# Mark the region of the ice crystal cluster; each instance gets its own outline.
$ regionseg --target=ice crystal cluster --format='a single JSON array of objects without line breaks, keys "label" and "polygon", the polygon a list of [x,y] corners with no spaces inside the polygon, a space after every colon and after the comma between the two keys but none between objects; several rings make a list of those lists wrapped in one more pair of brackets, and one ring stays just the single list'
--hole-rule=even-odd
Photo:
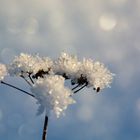
[{"label": "ice crystal cluster", "polygon": [[47,75],[49,76],[45,76],[43,79],[41,78],[38,79],[35,84],[31,89],[31,90],[34,94],[40,105],[38,111],[39,114],[43,112],[44,112],[45,109],[47,114],[51,113],[50,112],[50,110],[54,110],[55,113],[58,118],[62,112],[66,109],[68,105],[74,103],[74,100],[70,97],[71,93],[71,92],[68,88],[64,87],[64,80],[65,80],[62,76],[54,75]]},{"label": "ice crystal cluster", "polygon": [[5,65],[4,64],[0,64],[0,81],[4,79],[4,78],[7,74],[7,70]]},{"label": "ice crystal cluster", "polygon": [[[45,57],[41,57],[38,55],[33,55],[21,53],[19,56],[16,56],[12,63],[6,66],[2,64],[0,64],[0,80],[4,80],[3,79],[5,75],[6,77],[7,73],[11,76],[16,76],[24,78],[29,85],[31,86],[30,88],[32,93],[37,100],[38,105],[39,103],[38,114],[44,113],[43,112],[45,111],[48,116],[50,113],[50,111],[55,111],[54,112],[58,118],[63,112],[63,111],[67,109],[68,105],[72,104],[75,102],[72,96],[75,92],[76,93],[85,87],[91,87],[98,92],[106,87],[109,87],[111,83],[113,78],[113,74],[101,63],[97,61],[94,61],[90,59],[83,58],[83,60],[79,60],[76,56],[67,54],[63,52],[58,59],[54,60],[49,59],[51,58]],[[65,84],[65,80],[68,80],[72,86],[72,89],[70,89],[66,88]]]},{"label": "ice crystal cluster", "polygon": [[73,84],[85,84],[89,87],[94,87],[96,90],[99,86],[102,89],[109,86],[112,81],[112,78],[113,74],[106,68],[105,68],[103,64],[97,61],[94,62],[93,60],[84,58],[82,61],[79,61],[76,56],[74,56],[64,53],[63,52],[56,62],[55,60],[54,71],[56,74],[60,74],[64,76],[65,78],[70,79],[72,80]]},{"label": "ice crystal cluster", "polygon": [[12,63],[10,64],[9,69],[9,74],[12,76],[16,75],[17,76],[22,76],[20,75],[28,76],[28,74],[35,74],[40,70],[48,71],[49,68],[52,67],[53,62],[51,61],[52,60],[46,57],[39,57],[39,55],[30,55],[22,53],[21,52],[20,56],[16,56]]}]

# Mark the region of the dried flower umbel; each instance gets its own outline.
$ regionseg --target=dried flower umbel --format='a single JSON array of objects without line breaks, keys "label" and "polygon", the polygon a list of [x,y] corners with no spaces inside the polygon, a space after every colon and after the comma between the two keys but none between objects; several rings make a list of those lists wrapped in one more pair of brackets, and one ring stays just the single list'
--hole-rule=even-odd
[{"label": "dried flower umbel", "polygon": [[[42,140],[45,140],[47,131],[48,119],[52,110],[58,118],[66,110],[69,105],[75,103],[75,100],[73,99],[73,95],[81,90],[86,87],[88,88],[92,88],[98,92],[106,87],[109,87],[111,83],[113,78],[113,74],[100,62],[85,58],[81,61],[75,56],[67,54],[63,52],[58,59],[54,61],[47,57],[41,57],[38,55],[33,55],[21,53],[19,56],[16,56],[12,63],[8,65],[0,64],[0,78],[1,84],[3,84],[16,89],[26,94],[31,96],[36,99],[39,106],[38,110],[37,115],[39,115],[45,112],[45,119],[42,137]],[[3,81],[5,76],[14,76],[23,78],[27,83],[30,87],[31,94],[28,92],[15,86]],[[66,80],[70,81],[72,89],[67,88],[64,84]]]}]

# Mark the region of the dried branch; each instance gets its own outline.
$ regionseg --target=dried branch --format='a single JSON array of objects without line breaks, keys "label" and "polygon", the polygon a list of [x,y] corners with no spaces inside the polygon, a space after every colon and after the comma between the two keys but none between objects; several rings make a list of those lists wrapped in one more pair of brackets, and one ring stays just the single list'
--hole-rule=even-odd
[{"label": "dried branch", "polygon": [[84,85],[79,89],[73,92],[74,94],[78,92],[83,89],[83,88],[87,86],[87,84]]},{"label": "dried branch", "polygon": [[32,83],[33,85],[34,83],[34,82],[31,76],[31,73],[29,73],[29,78]]},{"label": "dried branch", "polygon": [[80,85],[79,84],[77,85],[73,88],[70,90],[73,90],[79,87]]},{"label": "dried branch", "polygon": [[10,84],[3,81],[1,81],[1,83],[8,86],[18,90],[24,93],[33,97],[36,97],[34,95],[26,91],[19,88],[15,86]]},{"label": "dried branch", "polygon": [[43,129],[42,140],[46,140],[47,134],[46,136],[47,132],[48,122],[48,116],[45,116],[44,127]]}]

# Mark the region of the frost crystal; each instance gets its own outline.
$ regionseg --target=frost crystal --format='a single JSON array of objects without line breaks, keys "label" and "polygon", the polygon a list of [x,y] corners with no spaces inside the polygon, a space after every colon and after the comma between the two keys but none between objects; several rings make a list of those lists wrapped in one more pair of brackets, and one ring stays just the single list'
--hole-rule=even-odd
[{"label": "frost crystal", "polygon": [[40,77],[42,78],[46,75],[50,74],[54,74],[63,76],[66,80],[69,79],[71,80],[72,85],[78,84],[80,86],[84,85],[88,87],[94,87],[97,91],[97,87],[98,88],[102,89],[109,86],[112,81],[113,77],[113,74],[106,68],[105,68],[103,64],[97,61],[94,61],[90,59],[85,59],[85,58],[81,61],[78,60],[76,56],[70,55],[64,52],[63,52],[58,59],[53,62],[50,58],[46,57],[39,57],[39,55],[34,55],[34,56],[22,53],[17,57],[15,58],[8,68],[10,75],[23,76],[28,78],[31,74],[32,78],[37,79]]},{"label": "frost crystal", "polygon": [[97,61],[94,62],[94,61],[90,59],[86,59],[84,58],[82,62],[79,61],[76,56],[73,56],[66,53],[62,53],[60,57],[59,57],[57,61],[55,61],[54,72],[61,75],[67,79],[67,78],[72,80],[72,83],[75,84],[83,85],[84,84],[89,87],[93,86],[96,90],[98,88],[102,89],[109,86],[112,81],[113,74],[106,68],[105,68],[103,64]]},{"label": "frost crystal", "polygon": [[[53,61],[50,58],[46,57],[41,57],[38,55],[31,55],[22,53],[14,59],[12,63],[6,68],[6,66],[2,64],[0,64],[0,80],[3,80],[4,77],[7,73],[7,69],[10,76],[20,76],[31,86],[31,90],[33,94],[33,95],[37,100],[38,105],[39,103],[38,114],[44,113],[42,112],[46,111],[47,117],[52,109],[58,118],[68,106],[69,105],[74,103],[75,102],[72,97],[71,98],[72,93],[76,93],[78,92],[85,87],[91,87],[97,91],[98,92],[102,89],[106,87],[109,87],[111,83],[113,78],[113,74],[101,63],[97,61],[92,61],[94,60],[84,58],[82,61],[79,61],[76,56],[70,55],[66,53],[63,52],[57,60]],[[71,90],[65,87],[64,84],[66,80],[70,81],[72,86]]]},{"label": "frost crystal", "polygon": [[48,116],[49,114],[52,109],[58,118],[62,112],[66,109],[69,104],[73,104],[75,101],[70,97],[71,93],[70,90],[64,87],[64,80],[65,80],[62,76],[54,75],[49,75],[43,78],[39,78],[36,82],[31,89],[32,93],[34,94],[36,99],[37,99],[40,106],[38,110],[38,114],[44,113],[43,112],[45,109]]},{"label": "frost crystal", "polygon": [[34,56],[22,53],[21,52],[20,56],[15,57],[15,58],[11,64],[10,63],[9,70],[9,74],[13,76],[15,75],[19,76],[23,75],[25,76],[30,73],[31,74],[35,74],[40,70],[48,71],[48,69],[52,66],[53,62],[51,61],[52,60],[46,57],[42,58],[37,55]]},{"label": "frost crystal", "polygon": [[4,78],[7,74],[7,69],[5,65],[4,64],[0,64],[0,80],[3,80]]},{"label": "frost crystal", "polygon": [[106,87],[109,87],[112,82],[113,77],[114,73],[113,75],[106,67],[103,66],[105,65],[99,62],[95,62],[93,65],[93,69],[94,68],[92,73],[90,74],[89,81],[90,85],[95,87],[97,89],[99,87],[102,89]]},{"label": "frost crystal", "polygon": [[58,74],[60,74],[68,78],[70,78],[74,76],[77,72],[79,69],[80,61],[79,63],[76,56],[73,56],[63,52],[62,54],[61,52],[61,56],[58,58],[59,59],[55,61],[54,72]]},{"label": "frost crystal", "polygon": [[96,90],[98,87],[102,89],[108,86],[109,86],[112,81],[113,74],[106,68],[105,68],[103,64],[97,61],[94,62],[94,61],[90,59],[85,59],[85,57],[81,63],[79,70],[76,76],[78,78],[80,78],[81,75],[85,78],[87,82],[87,86],[91,87],[92,85]]}]

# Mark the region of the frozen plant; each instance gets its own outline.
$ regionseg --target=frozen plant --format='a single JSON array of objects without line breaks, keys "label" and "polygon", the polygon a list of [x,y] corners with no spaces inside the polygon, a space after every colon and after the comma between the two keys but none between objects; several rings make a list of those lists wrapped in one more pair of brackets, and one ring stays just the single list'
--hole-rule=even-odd
[{"label": "frozen plant", "polygon": [[[92,61],[94,60],[84,58],[80,61],[76,56],[67,54],[63,52],[59,57],[59,58],[55,60],[51,60],[50,58],[46,57],[41,57],[38,55],[34,55],[21,53],[20,55],[15,57],[11,64],[8,65],[0,64],[0,78],[1,84],[3,84],[18,90],[36,99],[39,105],[37,115],[39,115],[45,112],[45,118],[43,132],[42,136],[42,140],[46,139],[47,128],[48,124],[48,120],[51,115],[52,110],[56,116],[56,117],[60,117],[61,113],[62,115],[69,105],[75,103],[75,100],[73,99],[73,95],[81,90],[86,87],[88,88],[92,88],[98,92],[103,89],[110,86],[113,78],[113,74],[101,63],[97,61]],[[14,76],[23,78],[29,86],[31,93],[28,92],[22,89],[3,81],[5,76]],[[71,89],[65,86],[66,79],[71,85]]]},{"label": "frozen plant", "polygon": [[66,109],[68,105],[73,103],[75,102],[70,95],[71,95],[71,90],[65,87],[64,86],[64,80],[65,80],[62,76],[56,75],[48,75],[43,78],[39,78],[36,82],[31,88],[31,90],[40,105],[38,110],[38,114],[40,114],[44,112],[45,109],[45,111],[47,116],[49,116],[51,110],[53,110],[57,117],[59,117],[62,112]]},{"label": "frozen plant", "polygon": [[5,65],[4,64],[0,64],[0,81],[4,79],[4,78],[7,74],[7,69]]}]

